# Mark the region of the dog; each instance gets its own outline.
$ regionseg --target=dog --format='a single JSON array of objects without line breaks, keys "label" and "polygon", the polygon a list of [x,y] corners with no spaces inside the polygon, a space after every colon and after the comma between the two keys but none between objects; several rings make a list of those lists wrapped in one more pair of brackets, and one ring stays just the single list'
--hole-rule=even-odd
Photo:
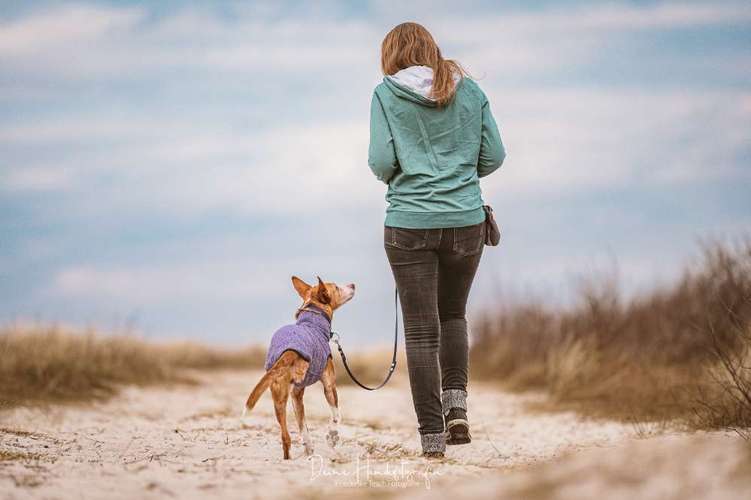
[{"label": "dog", "polygon": [[294,275],[291,283],[304,302],[295,313],[296,324],[284,325],[274,333],[267,355],[265,368],[266,372],[251,392],[246,402],[243,415],[252,409],[266,389],[270,388],[274,404],[275,414],[281,429],[281,439],[284,459],[290,459],[291,439],[287,428],[286,417],[287,400],[291,392],[297,423],[307,457],[313,454],[313,447],[305,419],[303,397],[305,388],[320,380],[331,411],[331,420],[326,438],[329,445],[335,447],[339,439],[337,426],[340,420],[334,368],[329,342],[331,334],[331,323],[334,311],[354,297],[355,284],[339,286],[334,283],[324,283],[319,276],[316,286],[309,285]]}]

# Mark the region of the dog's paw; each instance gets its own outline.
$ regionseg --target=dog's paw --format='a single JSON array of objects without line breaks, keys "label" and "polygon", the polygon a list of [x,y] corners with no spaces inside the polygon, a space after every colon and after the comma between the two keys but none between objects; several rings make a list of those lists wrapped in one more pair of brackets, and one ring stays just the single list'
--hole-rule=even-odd
[{"label": "dog's paw", "polygon": [[339,440],[339,435],[338,430],[333,429],[328,432],[326,436],[326,440],[329,446],[333,448],[334,447],[338,444]]}]

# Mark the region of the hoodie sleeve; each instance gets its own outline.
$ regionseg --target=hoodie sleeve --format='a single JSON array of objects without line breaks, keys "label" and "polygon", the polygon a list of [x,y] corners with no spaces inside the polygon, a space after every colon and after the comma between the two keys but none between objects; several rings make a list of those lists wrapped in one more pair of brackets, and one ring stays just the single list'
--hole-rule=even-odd
[{"label": "hoodie sleeve", "polygon": [[368,165],[377,178],[387,184],[391,178],[399,167],[395,152],[393,138],[379,98],[375,91],[372,98],[370,117],[370,141],[368,155]]},{"label": "hoodie sleeve", "polygon": [[506,154],[497,125],[491,111],[488,98],[483,94],[481,143],[478,163],[478,174],[479,178],[489,175],[500,167],[504,161]]}]

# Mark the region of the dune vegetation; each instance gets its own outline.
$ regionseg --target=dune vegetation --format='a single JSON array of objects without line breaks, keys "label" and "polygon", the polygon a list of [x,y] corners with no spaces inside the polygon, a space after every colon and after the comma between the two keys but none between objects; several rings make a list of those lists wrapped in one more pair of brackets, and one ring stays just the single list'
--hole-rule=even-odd
[{"label": "dune vegetation", "polygon": [[[80,401],[106,398],[116,393],[119,387],[127,384],[144,386],[149,384],[196,383],[190,370],[245,369],[262,369],[265,358],[265,346],[252,346],[242,349],[223,349],[192,342],[159,343],[145,340],[133,335],[114,335],[91,331],[76,331],[55,326],[15,326],[0,328],[0,408],[38,402]],[[391,353],[384,350],[362,352],[352,351],[348,357],[348,363],[359,379],[368,384],[382,380],[387,371]],[[342,365],[338,353],[334,353],[338,384],[343,385],[353,384]],[[403,351],[398,364],[406,366]]]},{"label": "dune vegetation", "polygon": [[705,245],[699,262],[685,270],[680,281],[624,301],[615,282],[590,283],[583,287],[575,305],[567,308],[557,308],[538,303],[515,304],[488,311],[474,324],[470,356],[472,377],[496,381],[513,390],[541,389],[548,392],[556,406],[575,409],[597,416],[613,417],[636,422],[681,422],[694,429],[733,429],[748,437],[751,424],[751,242],[747,241],[734,245],[714,243]]},{"label": "dune vegetation", "polygon": [[189,342],[153,343],[128,335],[102,335],[92,331],[84,332],[67,331],[58,326],[6,327],[0,331],[0,408],[29,402],[70,401],[104,398],[113,395],[121,384],[147,385],[157,383],[193,383],[189,369],[255,368],[262,365],[264,352],[261,348],[251,347],[246,349],[224,350]]}]

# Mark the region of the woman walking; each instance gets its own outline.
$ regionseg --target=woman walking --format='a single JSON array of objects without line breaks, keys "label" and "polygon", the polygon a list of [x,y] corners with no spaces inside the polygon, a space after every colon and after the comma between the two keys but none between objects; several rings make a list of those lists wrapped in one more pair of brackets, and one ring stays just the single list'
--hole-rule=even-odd
[{"label": "woman walking", "polygon": [[407,360],[411,388],[424,457],[442,458],[446,445],[470,443],[467,409],[468,342],[465,312],[468,294],[483,251],[485,215],[478,179],[494,172],[504,161],[505,151],[486,96],[457,62],[444,59],[431,34],[418,23],[402,23],[389,32],[382,43],[381,65],[385,78],[374,90],[371,106],[369,165],[376,177],[388,185],[384,243],[401,301],[405,332]]}]

